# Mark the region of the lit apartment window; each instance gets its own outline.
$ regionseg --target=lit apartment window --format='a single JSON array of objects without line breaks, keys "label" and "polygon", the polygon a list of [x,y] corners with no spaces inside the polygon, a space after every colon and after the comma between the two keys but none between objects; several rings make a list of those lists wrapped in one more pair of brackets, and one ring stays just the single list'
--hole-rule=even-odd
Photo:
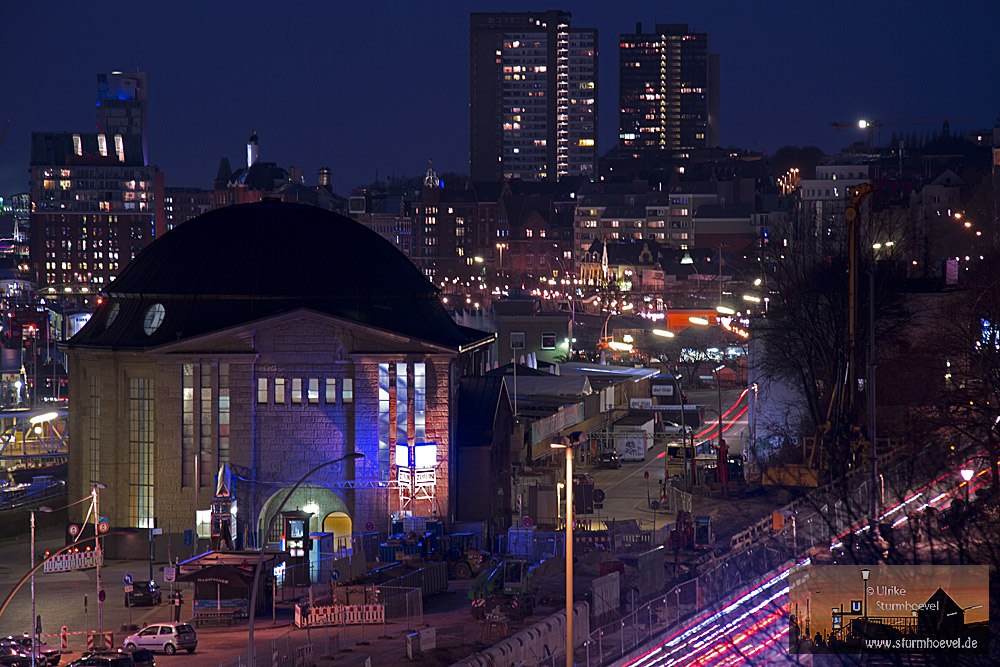
[{"label": "lit apartment window", "polygon": [[291,382],[291,402],[294,404],[302,404],[302,378],[293,378]]},{"label": "lit apartment window", "polygon": [[285,404],[285,396],[286,380],[283,378],[276,378],[274,382],[275,383],[274,392],[274,400],[275,404]]},{"label": "lit apartment window", "polygon": [[265,378],[258,378],[257,383],[257,403],[262,404],[268,402],[268,380]]},{"label": "lit apartment window", "polygon": [[319,404],[319,378],[311,378],[308,380],[307,399],[309,404]]},{"label": "lit apartment window", "polygon": [[342,382],[342,401],[345,403],[353,403],[353,379],[349,378],[345,378]]},{"label": "lit apartment window", "polygon": [[327,405],[336,405],[336,379],[332,378],[327,378],[325,382],[325,401]]},{"label": "lit apartment window", "polygon": [[541,345],[542,349],[546,350],[550,350],[555,349],[556,345],[556,333],[541,333]]}]

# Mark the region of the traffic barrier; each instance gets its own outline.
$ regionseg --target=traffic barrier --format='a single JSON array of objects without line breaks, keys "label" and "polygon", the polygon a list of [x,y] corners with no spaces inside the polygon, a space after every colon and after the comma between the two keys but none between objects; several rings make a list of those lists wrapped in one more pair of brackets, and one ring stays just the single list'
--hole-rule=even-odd
[{"label": "traffic barrier", "polygon": [[385,616],[385,606],[380,604],[364,605],[325,605],[311,606],[299,604],[295,609],[295,623],[297,627],[308,627],[330,625],[355,625],[383,623]]},{"label": "traffic barrier", "polygon": [[113,632],[103,632],[103,647],[100,645],[102,644],[101,639],[102,633],[93,632],[87,631],[87,646],[88,650],[94,650],[96,645],[97,648],[111,649],[114,648]]},{"label": "traffic barrier", "polygon": [[92,551],[85,551],[55,555],[44,561],[43,572],[58,572],[95,567],[98,562],[103,565],[103,550],[96,550]]},{"label": "traffic barrier", "polygon": [[61,629],[60,636],[60,650],[64,653],[68,651],[68,627],[64,625]]}]

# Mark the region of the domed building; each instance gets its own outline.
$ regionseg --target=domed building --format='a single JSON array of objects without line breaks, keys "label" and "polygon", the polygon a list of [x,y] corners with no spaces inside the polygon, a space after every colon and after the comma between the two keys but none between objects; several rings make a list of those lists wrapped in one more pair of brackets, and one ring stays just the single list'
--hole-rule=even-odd
[{"label": "domed building", "polygon": [[[384,531],[392,511],[445,518],[453,514],[453,405],[459,377],[483,373],[490,366],[493,335],[457,325],[445,310],[435,287],[390,243],[357,222],[319,208],[268,201],[214,210],[184,223],[153,242],[106,288],[102,305],[67,346],[71,381],[69,422],[74,436],[69,472],[70,498],[86,496],[93,482],[101,481],[100,510],[113,527],[160,528],[175,535],[173,553],[185,553],[178,535],[197,529],[199,538],[208,538],[213,521],[235,545],[259,546],[285,493],[311,468],[346,456],[343,461],[323,467],[292,495],[285,509],[312,513],[311,530],[342,534],[361,531],[369,522]],[[221,518],[217,491],[232,494]],[[269,541],[282,533],[276,522]]]}]

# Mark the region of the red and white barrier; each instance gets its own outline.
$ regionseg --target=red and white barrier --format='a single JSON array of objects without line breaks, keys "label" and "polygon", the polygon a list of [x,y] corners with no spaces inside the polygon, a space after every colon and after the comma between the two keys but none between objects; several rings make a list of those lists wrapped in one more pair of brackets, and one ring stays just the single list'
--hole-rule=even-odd
[{"label": "red and white barrier", "polygon": [[103,647],[101,640],[102,633],[92,632],[87,632],[87,646],[88,650],[94,650],[95,648],[114,649],[114,643],[113,632],[103,632]]},{"label": "red and white barrier", "polygon": [[57,572],[88,568],[95,567],[98,562],[103,565],[103,550],[93,550],[62,554],[50,557],[44,564],[43,572]]},{"label": "red and white barrier", "polygon": [[354,625],[383,623],[385,617],[384,605],[373,604],[369,605],[326,605],[309,607],[308,605],[296,605],[295,612],[295,623],[297,627],[308,627],[330,625]]}]

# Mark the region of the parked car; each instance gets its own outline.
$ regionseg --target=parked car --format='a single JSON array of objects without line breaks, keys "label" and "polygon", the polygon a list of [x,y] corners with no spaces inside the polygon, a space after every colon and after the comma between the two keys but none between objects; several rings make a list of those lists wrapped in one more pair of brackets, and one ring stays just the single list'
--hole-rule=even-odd
[{"label": "parked car", "polygon": [[153,651],[161,650],[169,655],[173,654],[179,649],[183,649],[192,654],[195,650],[198,642],[195,630],[192,626],[186,623],[163,623],[149,626],[140,631],[125,638],[123,645],[125,649],[144,648]]},{"label": "parked car", "polygon": [[0,665],[7,667],[31,667],[31,657],[27,654],[19,650],[15,645],[7,643],[0,645]]},{"label": "parked car", "polygon": [[130,654],[136,667],[156,667],[154,655],[151,650],[143,648],[136,648],[134,649],[119,649],[124,652]]},{"label": "parked car", "polygon": [[68,667],[135,667],[135,664],[130,654],[124,652],[106,651],[90,653],[71,663]]},{"label": "parked car", "polygon": [[621,467],[621,462],[618,453],[615,451],[612,450],[599,453],[598,456],[597,463],[598,467],[605,468],[617,469]]},{"label": "parked car", "polygon": [[[60,650],[38,641],[35,648],[36,652],[36,661],[41,660],[42,664],[57,665],[61,660],[62,655]],[[32,637],[29,635],[21,636],[9,636],[0,641],[7,643],[11,643],[20,646],[22,651],[30,657],[32,648]]]},{"label": "parked car", "polygon": [[693,429],[690,425],[680,426],[682,425],[669,421],[662,421],[662,432],[665,434],[684,434],[686,435],[691,433]]},{"label": "parked car", "polygon": [[125,595],[125,606],[152,606],[160,604],[162,599],[162,592],[159,585],[155,581],[137,580],[133,582],[133,590]]}]

